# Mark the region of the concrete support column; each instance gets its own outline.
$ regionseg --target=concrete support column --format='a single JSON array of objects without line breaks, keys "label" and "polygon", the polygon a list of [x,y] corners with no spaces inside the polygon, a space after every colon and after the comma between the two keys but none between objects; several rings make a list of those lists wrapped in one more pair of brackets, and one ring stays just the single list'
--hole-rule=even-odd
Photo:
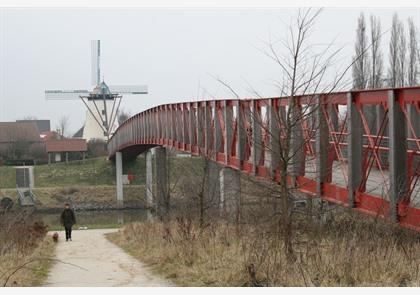
[{"label": "concrete support column", "polygon": [[[245,112],[245,108],[242,101],[238,100],[236,101],[237,123],[237,137],[238,139],[236,145],[236,155],[238,159],[238,167],[241,169],[243,165],[243,162],[245,158],[246,132],[246,128],[244,124],[245,113],[249,114],[248,108],[247,107]],[[248,114],[246,118],[250,118]]]},{"label": "concrete support column", "polygon": [[355,207],[355,195],[361,183],[362,179],[362,149],[363,131],[361,117],[357,109],[352,93],[348,93],[347,97],[348,127],[348,139],[347,137],[348,145],[348,201],[350,207]]},{"label": "concrete support column", "polygon": [[156,196],[158,208],[158,214],[165,218],[169,212],[170,201],[169,190],[169,174],[167,162],[167,153],[166,148],[162,147],[155,147],[155,156],[156,178]]},{"label": "concrete support column", "polygon": [[329,131],[328,124],[323,112],[324,105],[322,104],[321,97],[317,97],[317,107],[314,111],[316,120],[315,124],[316,128],[316,140],[315,144],[316,156],[316,168],[317,190],[317,197],[321,198],[323,183],[328,182],[328,176],[331,171],[329,171],[328,162],[328,154],[330,142],[329,141]]},{"label": "concrete support column", "polygon": [[262,145],[262,131],[261,133],[262,124],[260,116],[260,112],[259,107],[256,100],[253,100],[252,121],[252,154],[253,172],[255,176],[257,173],[257,169],[260,162]]},{"label": "concrete support column", "polygon": [[225,134],[224,135],[225,139],[224,142],[225,164],[228,165],[229,163],[229,159],[232,154],[231,145],[232,147],[233,131],[232,127],[233,113],[233,106],[229,105],[227,101],[224,101],[224,109],[223,116]]},{"label": "concrete support column", "polygon": [[154,201],[153,194],[153,162],[152,151],[150,148],[146,153],[146,186],[145,190],[146,198],[146,205],[148,208],[152,208],[156,205]]},{"label": "concrete support column", "polygon": [[220,123],[219,116],[219,111],[218,111],[220,106],[219,102],[215,102],[214,105],[214,133],[214,143],[213,141],[214,147],[213,146],[214,154],[214,159],[217,160],[217,152],[218,154],[221,150],[222,144],[221,146],[222,140],[222,127]]},{"label": "concrete support column", "polygon": [[117,199],[117,206],[120,208],[124,207],[123,206],[123,183],[122,179],[123,175],[122,153],[120,152],[116,152],[116,158],[115,156],[116,166],[116,183],[117,189],[116,187]]},{"label": "concrete support column", "polygon": [[209,103],[210,102],[205,102],[204,115],[204,132],[205,136],[204,141],[205,152],[208,156],[212,157],[214,155],[208,154],[214,151],[210,151],[212,150],[211,135],[211,107]]},{"label": "concrete support column", "polygon": [[189,136],[190,149],[192,152],[194,144],[195,145],[198,145],[196,137],[196,127],[197,123],[195,109],[193,103],[190,103],[189,116],[189,128],[188,132]]},{"label": "concrete support column", "polygon": [[269,159],[268,167],[270,167],[271,176],[274,180],[276,171],[279,167],[280,159],[280,131],[279,127],[281,123],[280,116],[277,110],[274,99],[270,99],[270,104],[268,110],[268,114],[269,142],[268,151],[267,155]]},{"label": "concrete support column", "polygon": [[290,116],[291,120],[290,121],[291,125],[290,144],[289,154],[291,158],[289,173],[295,180],[297,176],[301,176],[305,174],[305,151],[302,125],[301,124],[302,116],[301,112],[301,108],[297,100],[293,109],[289,108]]},{"label": "concrete support column", "polygon": [[393,221],[398,221],[398,204],[405,196],[408,190],[407,183],[407,138],[406,121],[397,96],[393,90],[388,90],[389,138],[389,171],[390,193],[389,195],[390,199],[390,214]]},{"label": "concrete support column", "polygon": [[199,148],[199,153],[205,146],[205,140],[203,137],[203,131],[205,127],[205,111],[203,106],[202,108],[198,102],[197,104],[197,122],[197,144]]},{"label": "concrete support column", "polygon": [[221,169],[219,173],[220,181],[220,197],[219,208],[222,215],[227,217],[231,220],[239,220],[240,214],[241,193],[240,176],[240,172],[230,168],[226,167]]}]

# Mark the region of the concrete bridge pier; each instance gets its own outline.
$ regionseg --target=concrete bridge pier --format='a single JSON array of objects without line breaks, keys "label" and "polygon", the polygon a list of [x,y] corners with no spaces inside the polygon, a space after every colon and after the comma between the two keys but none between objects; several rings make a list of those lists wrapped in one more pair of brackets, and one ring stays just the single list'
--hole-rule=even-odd
[{"label": "concrete bridge pier", "polygon": [[124,204],[123,193],[123,172],[122,157],[122,153],[120,152],[116,152],[116,158],[115,156],[116,166],[116,187],[117,203],[117,207],[119,208],[123,208]]},{"label": "concrete bridge pier", "polygon": [[228,218],[230,220],[237,220],[240,213],[241,193],[240,172],[228,167],[222,167],[218,164],[212,161],[206,159],[206,176],[205,199],[205,207],[215,209],[219,212],[220,216]]},{"label": "concrete bridge pier", "polygon": [[167,153],[166,148],[162,147],[155,147],[155,158],[156,180],[156,197],[158,208],[158,212],[157,210],[159,216],[164,217],[169,213],[170,199],[169,184],[169,174],[167,162]]},{"label": "concrete bridge pier", "polygon": [[165,216],[169,211],[170,200],[169,191],[169,175],[167,161],[167,155],[166,148],[162,147],[156,147],[147,151],[146,156],[146,187],[145,191],[146,197],[146,203],[148,208],[152,208],[156,210],[157,214],[161,217]]},{"label": "concrete bridge pier", "polygon": [[219,207],[221,214],[229,219],[234,221],[239,220],[240,216],[241,195],[241,191],[240,172],[228,167],[226,167],[221,169],[219,173],[220,185],[220,198]]},{"label": "concrete bridge pier", "polygon": [[153,160],[152,149],[149,149],[146,153],[146,185],[145,189],[146,199],[146,204],[147,208],[152,209],[156,209],[156,203],[154,202],[153,191]]}]

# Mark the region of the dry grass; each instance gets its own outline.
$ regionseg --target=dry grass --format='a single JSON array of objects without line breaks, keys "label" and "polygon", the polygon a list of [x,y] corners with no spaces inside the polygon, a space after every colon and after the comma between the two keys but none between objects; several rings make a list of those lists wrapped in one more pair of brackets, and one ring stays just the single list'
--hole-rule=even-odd
[{"label": "dry grass", "polygon": [[[129,224],[117,233],[109,235],[109,239],[137,258],[151,266],[154,271],[163,275],[181,286],[248,286],[253,285],[276,286],[420,286],[420,236],[412,232],[402,232],[387,225],[358,216],[346,215],[338,218],[330,225],[308,228],[301,224],[305,230],[296,232],[294,247],[295,253],[293,258],[284,254],[282,237],[271,229],[247,225],[235,226],[216,224],[201,230],[193,223],[178,220],[165,225],[158,222]],[[252,278],[252,265],[256,271],[256,276]]]},{"label": "dry grass", "polygon": [[19,212],[0,212],[0,286],[36,286],[41,285],[47,276],[49,268],[52,262],[55,246],[51,238],[46,235],[46,227],[40,222],[34,219],[32,214],[24,211]]},{"label": "dry grass", "polygon": [[[55,245],[50,236],[46,236],[35,249],[27,250],[25,253],[13,251],[1,256],[0,265],[0,273],[3,274],[0,280],[1,287],[5,285],[6,279],[8,279],[6,286],[26,287],[29,286],[41,286],[45,281],[48,275],[48,273],[53,261]],[[23,267],[24,263],[28,263],[27,265]],[[17,273],[12,274],[15,270]],[[11,274],[10,278],[7,277]]]}]

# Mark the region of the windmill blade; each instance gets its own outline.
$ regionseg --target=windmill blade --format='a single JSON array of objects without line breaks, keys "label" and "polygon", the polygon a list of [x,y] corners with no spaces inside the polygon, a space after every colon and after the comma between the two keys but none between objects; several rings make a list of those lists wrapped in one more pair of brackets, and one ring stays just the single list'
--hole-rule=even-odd
[{"label": "windmill blade", "polygon": [[109,86],[111,93],[124,94],[148,94],[148,87],[145,85],[112,85],[114,86]]},{"label": "windmill blade", "polygon": [[89,95],[89,91],[87,90],[45,90],[45,98],[48,100],[70,100],[79,99],[81,95],[85,95],[83,96]]},{"label": "windmill blade", "polygon": [[91,84],[95,86],[99,84],[100,82],[100,40],[92,40],[91,43]]}]

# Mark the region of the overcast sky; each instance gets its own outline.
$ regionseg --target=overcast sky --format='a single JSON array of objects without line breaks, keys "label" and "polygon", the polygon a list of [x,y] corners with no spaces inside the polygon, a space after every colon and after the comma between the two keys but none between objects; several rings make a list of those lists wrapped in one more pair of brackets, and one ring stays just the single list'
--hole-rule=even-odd
[{"label": "overcast sky", "polygon": [[[146,84],[149,88],[149,95],[125,96],[121,107],[133,114],[160,104],[195,100],[198,96],[204,99],[233,97],[212,76],[218,76],[230,83],[242,97],[252,97],[248,83],[266,97],[279,96],[272,82],[280,79],[278,67],[261,52],[270,36],[284,36],[287,32],[284,24],[297,10],[283,8],[273,9],[76,9],[0,9],[0,27],[0,121],[11,121],[32,115],[40,119],[50,119],[54,129],[60,116],[67,115],[71,121],[71,130],[75,131],[83,125],[86,111],[82,101],[45,101],[44,89],[91,89],[90,80],[90,39],[101,39],[102,69],[106,84]],[[319,17],[311,38],[315,43],[330,43],[333,39],[337,47],[343,47],[341,64],[349,63],[352,57],[357,17],[362,10],[368,17],[371,13],[380,17],[384,31],[390,28],[393,13],[397,11],[401,19],[414,18],[416,24],[420,26],[420,8],[384,9],[360,9],[326,8]],[[389,32],[382,41],[384,57],[387,58]]]}]

